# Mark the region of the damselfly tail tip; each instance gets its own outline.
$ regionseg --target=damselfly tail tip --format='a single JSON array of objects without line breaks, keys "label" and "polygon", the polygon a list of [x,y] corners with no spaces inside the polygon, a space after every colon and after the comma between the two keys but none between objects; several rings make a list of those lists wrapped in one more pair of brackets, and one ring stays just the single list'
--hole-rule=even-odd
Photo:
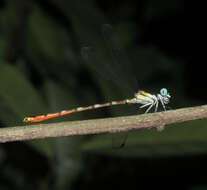
[{"label": "damselfly tail tip", "polygon": [[30,117],[25,117],[23,120],[23,122],[31,122],[31,121]]},{"label": "damselfly tail tip", "polygon": [[25,117],[23,120],[23,122],[38,122],[48,119],[53,118],[51,117],[47,117],[43,115],[39,115],[41,116],[29,117]]}]

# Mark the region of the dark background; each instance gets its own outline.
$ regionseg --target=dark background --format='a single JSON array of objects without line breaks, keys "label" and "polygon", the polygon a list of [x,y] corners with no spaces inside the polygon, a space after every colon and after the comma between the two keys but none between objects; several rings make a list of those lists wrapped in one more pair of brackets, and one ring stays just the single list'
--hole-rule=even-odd
[{"label": "dark background", "polygon": [[[206,23],[205,14],[205,5],[198,1],[170,0],[111,1],[79,0],[73,1],[59,0],[24,0],[20,1],[8,0],[0,0],[0,127],[23,125],[22,119],[26,116],[69,109],[76,107],[133,97],[138,88],[154,93],[158,93],[161,88],[167,88],[172,97],[168,109],[173,109],[205,104],[207,97],[206,78],[205,27]],[[125,147],[120,149],[115,148],[113,144],[120,144],[125,134],[109,135],[100,135],[57,138],[14,143],[0,144],[0,189],[124,189],[207,189],[206,173],[207,147],[207,125],[206,120],[200,120],[167,127],[162,133],[154,130],[141,130],[130,132]],[[136,105],[125,105],[79,113],[51,120],[47,122],[67,121],[131,115],[144,112]]]}]

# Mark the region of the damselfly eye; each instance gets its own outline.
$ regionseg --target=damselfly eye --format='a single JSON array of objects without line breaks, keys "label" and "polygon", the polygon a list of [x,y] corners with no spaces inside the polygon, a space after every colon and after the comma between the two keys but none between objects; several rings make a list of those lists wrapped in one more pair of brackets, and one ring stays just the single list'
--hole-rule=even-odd
[{"label": "damselfly eye", "polygon": [[166,88],[162,88],[160,91],[160,94],[163,96],[167,96],[168,92]]}]

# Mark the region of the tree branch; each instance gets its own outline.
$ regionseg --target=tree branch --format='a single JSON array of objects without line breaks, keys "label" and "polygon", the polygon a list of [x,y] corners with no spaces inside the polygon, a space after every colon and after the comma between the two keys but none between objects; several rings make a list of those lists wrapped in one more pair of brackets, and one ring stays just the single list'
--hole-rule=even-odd
[{"label": "tree branch", "polygon": [[0,142],[18,141],[35,139],[39,139],[51,137],[58,137],[78,135],[94,134],[105,133],[109,133],[129,131],[134,129],[147,128],[156,128],[161,131],[166,126],[170,124],[180,123],[182,122],[199,119],[207,118],[207,105],[203,105],[205,106],[200,106],[180,109],[163,112],[154,113],[150,114],[145,114],[133,116],[121,117],[101,119],[87,120],[81,121],[63,122],[57,123],[30,125],[22,127],[23,126],[9,127],[0,129]]}]

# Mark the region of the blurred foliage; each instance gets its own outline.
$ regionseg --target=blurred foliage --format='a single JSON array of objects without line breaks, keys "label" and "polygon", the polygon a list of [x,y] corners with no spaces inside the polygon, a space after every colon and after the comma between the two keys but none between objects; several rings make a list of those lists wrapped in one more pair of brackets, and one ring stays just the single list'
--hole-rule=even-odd
[{"label": "blurred foliage", "polygon": [[[174,0],[166,1],[99,1],[90,0],[84,1],[47,0],[25,1],[4,0],[0,2],[0,121],[1,127],[23,125],[22,120],[25,116],[57,111],[87,105],[131,97],[139,89],[147,90],[153,93],[158,93],[160,88],[164,87],[168,88],[172,96],[171,109],[187,106],[199,105],[206,102],[205,71],[203,64],[206,57],[201,55],[202,49],[197,42],[197,38],[202,39],[202,34],[198,32],[200,18],[198,14],[190,14],[195,11],[199,12],[201,5],[197,8],[195,4],[191,5],[187,8],[183,1]],[[161,189],[166,189],[162,180],[156,178],[164,178],[167,183],[171,183],[171,176],[174,180],[186,177],[194,180],[183,180],[180,188],[202,189],[206,188],[206,181],[197,179],[202,176],[201,168],[206,168],[203,160],[206,156],[206,120],[200,120],[171,126],[160,133],[153,130],[141,130],[129,133],[125,147],[121,149],[113,148],[113,139],[119,138],[120,143],[126,134],[100,135],[38,140],[27,142],[2,144],[0,148],[0,189],[79,189],[97,188],[101,189],[128,188],[154,188],[154,182]],[[55,119],[47,122],[89,119],[143,113],[134,105],[126,105],[80,113]],[[177,188],[174,183],[168,188]],[[183,171],[176,174],[180,167]],[[192,171],[196,176],[187,171]]]}]

